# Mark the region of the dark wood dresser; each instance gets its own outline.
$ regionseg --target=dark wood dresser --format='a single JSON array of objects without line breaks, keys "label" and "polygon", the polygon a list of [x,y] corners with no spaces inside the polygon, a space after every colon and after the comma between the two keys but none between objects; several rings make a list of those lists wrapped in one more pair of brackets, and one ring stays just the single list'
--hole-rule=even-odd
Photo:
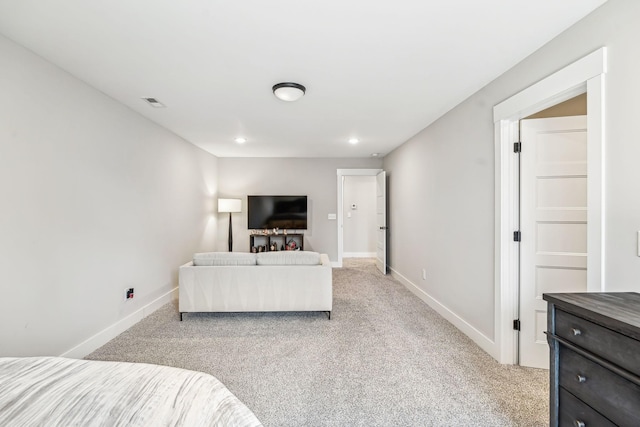
[{"label": "dark wood dresser", "polygon": [[579,427],[640,426],[640,293],[564,293],[560,294],[544,294],[543,298],[548,302],[548,329],[547,336],[550,347],[550,425]]}]

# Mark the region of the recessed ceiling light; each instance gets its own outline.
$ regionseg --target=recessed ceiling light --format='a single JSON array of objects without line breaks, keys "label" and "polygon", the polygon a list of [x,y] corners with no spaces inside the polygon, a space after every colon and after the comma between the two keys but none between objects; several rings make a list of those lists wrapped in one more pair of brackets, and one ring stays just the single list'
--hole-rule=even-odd
[{"label": "recessed ceiling light", "polygon": [[242,137],[237,137],[236,139],[235,137],[235,142],[239,144],[242,144],[246,142],[247,140],[246,138]]},{"label": "recessed ceiling light", "polygon": [[155,108],[166,108],[166,106],[155,98],[149,97],[143,97],[142,99],[148,103],[151,106]]},{"label": "recessed ceiling light", "polygon": [[351,144],[355,144],[359,143],[359,139],[357,138],[351,138],[347,141]]},{"label": "recessed ceiling light", "polygon": [[278,99],[289,102],[298,100],[305,94],[306,88],[302,85],[297,83],[289,82],[282,82],[284,83],[279,83],[273,86],[272,90],[274,94]]},{"label": "recessed ceiling light", "polygon": [[374,157],[379,157],[380,155],[380,153],[372,153],[371,156]]}]

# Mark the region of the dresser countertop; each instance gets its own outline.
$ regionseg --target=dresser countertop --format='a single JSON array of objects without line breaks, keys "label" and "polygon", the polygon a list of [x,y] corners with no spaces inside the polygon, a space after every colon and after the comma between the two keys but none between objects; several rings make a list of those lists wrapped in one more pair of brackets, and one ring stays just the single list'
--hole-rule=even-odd
[{"label": "dresser countertop", "polygon": [[606,292],[604,293],[558,293],[544,294],[543,299],[556,305],[556,307],[589,320],[602,326],[629,336],[640,341],[640,293],[630,292]]}]

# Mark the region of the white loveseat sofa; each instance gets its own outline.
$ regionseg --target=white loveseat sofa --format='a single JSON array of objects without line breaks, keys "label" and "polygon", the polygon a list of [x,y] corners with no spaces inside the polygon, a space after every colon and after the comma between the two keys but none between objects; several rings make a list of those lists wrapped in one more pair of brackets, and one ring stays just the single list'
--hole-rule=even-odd
[{"label": "white loveseat sofa", "polygon": [[197,312],[254,312],[277,311],[327,311],[330,320],[332,308],[332,270],[328,255],[307,251],[277,251],[260,253],[228,253],[216,252],[195,254],[193,261],[179,267],[179,308],[181,321],[184,313]]}]

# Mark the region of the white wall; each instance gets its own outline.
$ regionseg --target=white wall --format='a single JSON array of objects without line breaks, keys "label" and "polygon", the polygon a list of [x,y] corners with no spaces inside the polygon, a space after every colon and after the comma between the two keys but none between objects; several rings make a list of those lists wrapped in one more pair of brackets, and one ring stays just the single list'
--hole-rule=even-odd
[{"label": "white wall", "polygon": [[[344,176],[343,192],[343,248],[345,257],[370,256],[375,256],[377,243],[376,192],[376,176]],[[356,210],[352,209],[352,204],[356,204]]]},{"label": "white wall", "polygon": [[[215,249],[216,222],[212,215],[217,183],[217,159],[163,129],[47,62],[0,36],[0,259],[0,356],[59,355],[124,319],[155,299],[170,292],[177,284],[177,268],[199,250]],[[134,301],[124,302],[124,287],[136,287]]]},{"label": "white wall", "polygon": [[[220,158],[218,162],[219,178],[219,194],[223,197],[243,199],[243,212],[233,215],[233,251],[249,251],[249,232],[247,228],[246,195],[308,195],[309,229],[305,231],[304,249],[328,254],[331,261],[337,261],[337,220],[327,220],[328,213],[337,214],[337,169],[348,168],[380,168],[382,161],[376,158],[357,159],[313,158]],[[218,233],[218,248],[225,248],[228,237],[228,226],[224,219],[229,217],[225,214],[220,214],[220,225]]]},{"label": "white wall", "polygon": [[[613,291],[640,291],[640,259],[636,253],[636,232],[640,227],[640,179],[640,171],[632,160],[640,158],[640,146],[635,122],[640,113],[640,106],[633,95],[640,92],[640,56],[637,51],[640,35],[640,3],[636,0],[611,0],[600,8],[445,115],[385,158],[384,167],[390,176],[391,267],[474,331],[474,339],[481,336],[494,340],[494,133],[492,113],[493,106],[558,70],[603,46],[608,46],[608,73],[606,77],[606,128],[605,206],[606,289]],[[421,279],[421,268],[427,269],[427,281]]]}]

